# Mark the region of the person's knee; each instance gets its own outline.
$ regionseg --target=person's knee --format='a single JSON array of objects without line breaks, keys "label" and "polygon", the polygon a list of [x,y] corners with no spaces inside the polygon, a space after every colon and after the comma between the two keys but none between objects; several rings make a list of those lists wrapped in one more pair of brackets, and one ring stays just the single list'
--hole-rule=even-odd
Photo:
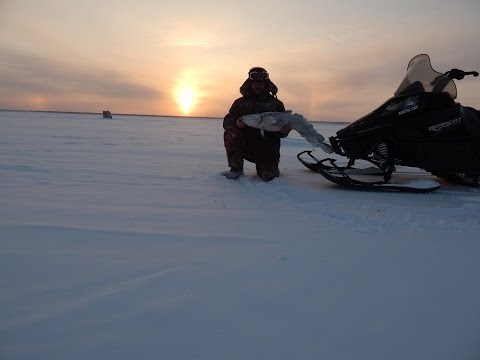
[{"label": "person's knee", "polygon": [[224,132],[224,145],[227,151],[233,151],[238,149],[242,145],[242,141],[241,136],[237,128],[233,126],[229,127],[227,127]]}]

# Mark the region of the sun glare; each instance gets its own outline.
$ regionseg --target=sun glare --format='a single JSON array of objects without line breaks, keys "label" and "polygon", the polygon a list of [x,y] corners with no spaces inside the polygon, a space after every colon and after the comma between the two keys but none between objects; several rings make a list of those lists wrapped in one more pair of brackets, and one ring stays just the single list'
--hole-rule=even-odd
[{"label": "sun glare", "polygon": [[180,109],[184,115],[188,115],[191,111],[195,103],[196,99],[196,94],[193,88],[191,87],[185,86],[177,89],[176,94],[176,101]]},{"label": "sun glare", "polygon": [[199,74],[197,69],[186,68],[181,70],[175,79],[175,84],[173,88],[173,97],[176,103],[178,111],[185,116],[195,113],[195,108],[198,104],[202,95],[202,93],[198,85],[199,83]]},{"label": "sun glare", "polygon": [[195,94],[192,88],[190,87],[185,87],[178,90],[178,105],[179,103],[181,109],[184,114],[188,114],[192,109],[193,103],[195,99]]}]

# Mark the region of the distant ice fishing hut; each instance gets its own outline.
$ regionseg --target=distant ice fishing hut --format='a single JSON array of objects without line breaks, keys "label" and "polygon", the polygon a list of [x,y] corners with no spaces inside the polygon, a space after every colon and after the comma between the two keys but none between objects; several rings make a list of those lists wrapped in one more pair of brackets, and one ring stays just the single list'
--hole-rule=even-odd
[{"label": "distant ice fishing hut", "polygon": [[103,118],[112,118],[112,115],[110,111],[108,110],[104,110],[103,113]]}]

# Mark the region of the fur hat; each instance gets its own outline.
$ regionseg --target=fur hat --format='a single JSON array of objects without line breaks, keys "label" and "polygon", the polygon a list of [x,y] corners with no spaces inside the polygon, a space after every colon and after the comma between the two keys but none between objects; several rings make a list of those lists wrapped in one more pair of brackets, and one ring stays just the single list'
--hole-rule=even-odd
[{"label": "fur hat", "polygon": [[268,75],[268,73],[264,68],[260,67],[254,67],[250,69],[248,73],[248,77],[245,81],[240,88],[240,92],[243,96],[250,92],[250,86],[252,81],[251,76],[252,73],[266,73],[268,77],[264,80],[255,80],[258,81],[264,81],[266,88],[266,90],[274,96],[276,96],[278,89],[276,85],[272,82]]}]

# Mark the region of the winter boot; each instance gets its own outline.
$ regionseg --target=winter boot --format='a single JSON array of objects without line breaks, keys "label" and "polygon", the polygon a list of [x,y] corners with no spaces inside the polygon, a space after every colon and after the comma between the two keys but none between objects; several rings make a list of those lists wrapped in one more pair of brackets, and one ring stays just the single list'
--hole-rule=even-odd
[{"label": "winter boot", "polygon": [[226,178],[230,179],[231,180],[236,180],[241,176],[244,174],[243,169],[243,167],[235,168],[232,167],[229,171],[225,173]]},{"label": "winter boot", "polygon": [[278,168],[274,170],[261,170],[258,174],[262,180],[266,181],[270,181],[274,179],[275,177],[279,177],[280,175],[279,169]]}]

